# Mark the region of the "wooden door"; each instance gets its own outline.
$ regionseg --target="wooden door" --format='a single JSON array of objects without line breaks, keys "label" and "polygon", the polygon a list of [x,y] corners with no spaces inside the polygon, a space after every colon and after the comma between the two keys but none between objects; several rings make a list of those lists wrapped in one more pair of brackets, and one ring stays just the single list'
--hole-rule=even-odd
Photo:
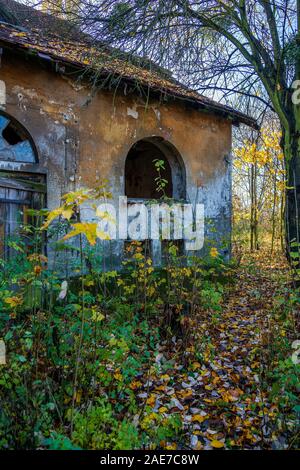
[{"label": "wooden door", "polygon": [[40,175],[33,175],[10,172],[4,172],[0,171],[0,257],[7,259],[13,255],[15,251],[13,245],[14,242],[21,241],[29,249],[32,242],[32,238],[30,233],[26,228],[27,225],[36,223],[26,211],[28,208],[37,209],[45,207],[46,201],[45,202],[46,190],[44,177]]}]

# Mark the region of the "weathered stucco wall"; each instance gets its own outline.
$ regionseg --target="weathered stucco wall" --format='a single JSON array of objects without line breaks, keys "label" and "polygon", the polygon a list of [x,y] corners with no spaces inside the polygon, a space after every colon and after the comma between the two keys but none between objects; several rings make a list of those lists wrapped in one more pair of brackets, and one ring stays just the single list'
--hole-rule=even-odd
[{"label": "weathered stucco wall", "polygon": [[126,95],[126,88],[122,85],[116,93],[101,90],[91,98],[89,87],[81,85],[70,77],[63,77],[30,60],[26,61],[5,51],[2,57],[0,72],[1,88],[1,107],[25,126],[33,138],[38,152],[39,162],[37,166],[24,164],[0,161],[0,168],[39,172],[47,174],[48,194],[48,206],[51,208],[57,205],[62,194],[79,186],[93,186],[105,178],[109,179],[114,196],[124,195],[124,171],[126,157],[132,145],[139,140],[147,137],[158,136],[171,143],[180,154],[185,167],[187,200],[205,204],[205,217],[215,220],[219,239],[230,233],[231,197],[230,153],[231,149],[231,123],[225,119],[193,109],[188,103],[176,101],[161,102],[151,99],[146,108],[139,96]]}]

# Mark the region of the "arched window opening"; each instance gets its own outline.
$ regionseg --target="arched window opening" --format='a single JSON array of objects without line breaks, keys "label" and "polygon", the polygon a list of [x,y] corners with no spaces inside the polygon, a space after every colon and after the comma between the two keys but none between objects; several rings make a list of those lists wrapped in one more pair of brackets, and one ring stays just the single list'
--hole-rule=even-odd
[{"label": "arched window opening", "polygon": [[4,113],[0,112],[0,160],[4,160],[28,163],[37,163],[36,153],[30,135],[22,125],[17,121]]},{"label": "arched window opening", "polygon": [[164,188],[164,196],[177,199],[185,199],[185,169],[181,157],[174,147],[163,139],[159,137],[153,137],[140,140],[132,146],[127,156],[125,166],[125,194],[128,198],[145,199],[159,199],[163,194],[158,188],[158,172],[155,166],[155,160],[162,160],[165,168],[161,170],[161,178],[167,181]]},{"label": "arched window opening", "polygon": [[[0,258],[6,259],[16,255],[12,241],[20,242],[30,250],[33,242],[28,226],[32,225],[37,226],[38,222],[29,215],[30,213],[29,209],[39,209],[45,206],[46,188],[45,181],[45,177],[36,173],[22,173],[19,171],[11,171],[11,165],[8,165],[7,170],[4,168],[0,170]],[[18,121],[1,111],[0,114],[0,161],[2,161],[34,164],[38,162],[35,146],[28,132]]]},{"label": "arched window opening", "polygon": [[[184,163],[179,153],[173,145],[160,137],[151,137],[140,140],[132,146],[127,156],[125,164],[125,194],[129,200],[129,204],[135,204],[134,199],[146,200],[159,199],[163,196],[179,201],[184,201],[186,198],[186,176]],[[154,264],[158,265],[164,262],[168,254],[169,242],[162,240],[151,240],[147,238],[140,243],[145,256],[152,256]],[[161,170],[161,178],[167,181],[166,185],[164,189],[164,193],[158,190],[158,172],[155,166],[155,159],[164,161],[164,169]],[[174,242],[178,247],[180,255],[184,248],[182,239]],[[125,242],[125,256],[130,243]]]},{"label": "arched window opening", "polygon": [[173,193],[172,188],[172,174],[170,164],[161,150],[151,142],[145,141],[142,140],[136,143],[129,152],[126,161],[125,172],[126,176],[125,183],[125,192],[128,198],[158,199],[163,195],[157,188],[157,181],[158,173],[154,162],[156,159],[164,161],[164,169],[161,170],[161,177],[167,181],[165,188],[165,195],[171,198]]},{"label": "arched window opening", "polygon": [[21,131],[14,123],[10,122],[9,123],[3,131],[1,136],[5,139],[8,144],[13,146],[17,144],[26,140],[27,140],[24,132]]}]

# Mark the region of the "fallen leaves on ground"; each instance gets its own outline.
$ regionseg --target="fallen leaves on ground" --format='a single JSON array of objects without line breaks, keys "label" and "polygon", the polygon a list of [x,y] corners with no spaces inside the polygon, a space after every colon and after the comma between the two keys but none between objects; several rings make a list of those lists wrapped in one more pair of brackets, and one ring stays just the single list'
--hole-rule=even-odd
[{"label": "fallen leaves on ground", "polygon": [[[277,279],[270,275],[272,270],[277,269],[288,279],[288,271],[286,265],[282,260],[270,262],[270,257],[268,266],[260,269],[242,265],[237,272],[237,278],[223,305],[223,311],[217,316],[211,312],[198,312],[197,317],[197,330],[194,337],[194,346],[186,351],[187,356],[192,355],[192,351],[200,349],[199,358],[191,359],[187,368],[178,359],[178,340],[173,338],[171,351],[169,344],[160,344],[156,358],[156,366],[145,379],[139,378],[137,394],[142,406],[150,406],[153,418],[158,414],[166,416],[177,414],[181,416],[184,428],[183,439],[177,443],[166,443],[167,448],[173,447],[198,450],[203,449],[253,449],[274,448],[273,442],[278,439],[274,425],[278,406],[270,401],[268,391],[262,386],[263,368],[263,352],[269,340],[269,320],[273,297],[277,287]],[[255,262],[259,266],[259,256]]]}]

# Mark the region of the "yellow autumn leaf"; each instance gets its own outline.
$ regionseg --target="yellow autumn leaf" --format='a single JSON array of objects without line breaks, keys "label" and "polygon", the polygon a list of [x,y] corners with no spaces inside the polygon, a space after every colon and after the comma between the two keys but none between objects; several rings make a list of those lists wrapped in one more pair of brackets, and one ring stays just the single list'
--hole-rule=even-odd
[{"label": "yellow autumn leaf", "polygon": [[143,260],[144,258],[143,254],[141,253],[137,253],[133,255],[133,258],[137,260]]},{"label": "yellow autumn leaf", "polygon": [[210,256],[214,258],[218,256],[219,253],[218,252],[217,248],[213,247],[210,249]]},{"label": "yellow autumn leaf", "polygon": [[168,411],[168,408],[163,406],[159,408],[159,412],[162,413],[164,413]]},{"label": "yellow autumn leaf", "polygon": [[243,425],[247,427],[251,427],[252,425],[252,423],[247,419],[243,421]]},{"label": "yellow autumn leaf", "polygon": [[73,214],[73,207],[64,207],[62,208],[62,212],[61,214],[65,219],[70,220]]},{"label": "yellow autumn leaf", "polygon": [[224,447],[224,443],[215,439],[211,441],[211,446],[214,448],[222,448]]},{"label": "yellow autumn leaf", "polygon": [[76,393],[75,398],[76,403],[79,404],[80,404],[82,395],[82,390],[78,390]]},{"label": "yellow autumn leaf", "polygon": [[188,390],[185,390],[181,392],[179,392],[180,397],[184,399],[187,399],[193,396],[193,391],[190,389],[186,389]]},{"label": "yellow autumn leaf", "polygon": [[130,385],[129,387],[133,390],[134,390],[141,387],[142,386],[142,382],[138,381],[133,381]]},{"label": "yellow autumn leaf", "polygon": [[42,226],[42,229],[46,229],[50,225],[52,221],[62,215],[64,209],[63,207],[59,207],[49,212],[47,216],[46,220]]},{"label": "yellow autumn leaf", "polygon": [[202,450],[203,448],[203,446],[201,442],[199,440],[195,448],[193,449],[196,450]]},{"label": "yellow autumn leaf", "polygon": [[192,418],[192,422],[196,422],[201,423],[207,419],[207,416],[202,416],[198,414],[194,415]]},{"label": "yellow autumn leaf", "polygon": [[92,315],[91,317],[92,321],[99,322],[101,322],[105,317],[103,313],[99,311],[95,310],[92,310]]},{"label": "yellow autumn leaf", "polygon": [[146,403],[147,404],[151,406],[154,406],[156,401],[156,397],[155,395],[151,395],[149,396],[151,397],[147,398]]},{"label": "yellow autumn leaf", "polygon": [[114,374],[114,378],[119,381],[121,381],[123,377],[121,373],[118,371],[117,370]]},{"label": "yellow autumn leaf", "polygon": [[97,237],[97,223],[87,222],[79,222],[81,223],[72,224],[73,230],[63,237],[64,241],[80,234],[81,234],[85,235],[88,241],[91,245],[95,245]]},{"label": "yellow autumn leaf", "polygon": [[69,205],[75,205],[73,204],[79,205],[86,201],[87,200],[92,197],[92,190],[90,189],[82,188],[76,191],[69,192],[62,196],[62,198],[68,206]]},{"label": "yellow autumn leaf", "polygon": [[4,299],[5,303],[6,303],[12,308],[18,307],[18,306],[22,305],[23,301],[22,297],[18,296],[13,296],[11,297],[6,297],[8,298]]},{"label": "yellow autumn leaf", "polygon": [[167,444],[165,448],[167,450],[176,450],[177,448],[177,447],[176,443],[171,443],[173,444]]},{"label": "yellow autumn leaf", "polygon": [[169,381],[170,380],[170,376],[166,374],[164,374],[160,376],[161,380],[165,381]]},{"label": "yellow autumn leaf", "polygon": [[193,371],[194,370],[201,368],[201,366],[199,362],[193,362],[192,367]]}]

